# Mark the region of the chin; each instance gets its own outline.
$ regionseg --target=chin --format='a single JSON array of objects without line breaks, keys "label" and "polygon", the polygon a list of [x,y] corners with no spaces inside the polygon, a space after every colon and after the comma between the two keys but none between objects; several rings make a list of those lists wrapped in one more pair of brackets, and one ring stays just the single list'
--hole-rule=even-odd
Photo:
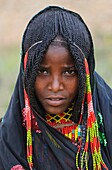
[{"label": "chin", "polygon": [[53,108],[45,111],[49,114],[60,114],[64,112],[65,110],[66,112],[66,108],[64,109],[57,108]]}]

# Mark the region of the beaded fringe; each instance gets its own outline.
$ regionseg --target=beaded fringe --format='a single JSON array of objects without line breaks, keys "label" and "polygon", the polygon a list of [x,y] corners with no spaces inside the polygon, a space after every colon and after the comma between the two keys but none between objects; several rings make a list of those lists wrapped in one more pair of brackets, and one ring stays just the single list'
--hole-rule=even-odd
[{"label": "beaded fringe", "polygon": [[[108,170],[108,169],[105,164],[102,158],[100,147],[100,141],[99,137],[98,124],[94,113],[93,106],[91,91],[90,81],[90,77],[88,65],[86,58],[85,57],[85,61],[86,77],[86,89],[85,96],[87,100],[88,113],[87,124],[87,129],[86,140],[84,149],[82,153],[81,159],[79,162],[79,158],[81,146],[78,150],[76,157],[76,165],[78,170],[84,169],[82,168],[85,166],[86,166],[86,170],[88,170],[88,146],[90,142],[90,147],[92,155],[93,163],[93,170],[101,170],[102,168],[102,167]],[[79,163],[80,161],[80,165]]]},{"label": "beaded fringe", "polygon": [[[32,141],[31,126],[32,128],[31,121],[31,111],[30,102],[27,94],[25,89],[24,87],[24,91],[25,105],[26,119],[26,123],[27,137],[27,159],[30,169],[31,170],[32,170],[33,166],[32,155]],[[28,57],[28,52],[27,52],[24,59],[24,72],[26,69],[26,65]]]}]

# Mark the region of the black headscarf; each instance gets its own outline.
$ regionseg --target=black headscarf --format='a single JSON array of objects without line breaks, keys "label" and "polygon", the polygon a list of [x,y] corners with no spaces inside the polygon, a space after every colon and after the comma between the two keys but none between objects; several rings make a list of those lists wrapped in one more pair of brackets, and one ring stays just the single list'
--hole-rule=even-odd
[{"label": "black headscarf", "polygon": [[[86,25],[82,19],[78,14],[68,10],[63,9],[59,7],[49,7],[44,9],[44,10],[40,12],[32,18],[27,27],[23,36],[22,49],[22,59],[24,59],[25,53],[30,49],[28,55],[29,59],[27,64],[25,78],[25,84],[27,91],[28,94],[30,98],[31,105],[42,115],[43,115],[42,109],[36,101],[34,88],[31,88],[35,86],[34,85],[37,74],[37,70],[44,54],[46,51],[48,47],[54,38],[58,35],[62,36],[63,38],[67,43],[69,47],[70,53],[72,54],[76,68],[78,73],[79,83],[79,90],[77,100],[75,101],[75,105],[73,115],[73,121],[78,122],[80,114],[81,108],[82,100],[84,96],[85,82],[84,61],[84,56],[87,58],[89,66],[91,81],[91,86],[93,90],[93,80],[94,62],[94,58],[93,45],[91,35]],[[83,56],[74,44],[74,43],[81,49],[84,54],[85,55]],[[38,43],[37,45],[31,46],[36,43],[42,41],[42,43]]]},{"label": "black headscarf", "polygon": [[[78,114],[79,114],[84,93],[85,83],[85,72],[83,71],[84,65],[84,55],[87,59],[89,66],[91,80],[91,84],[93,95],[94,108],[96,116],[99,121],[99,131],[104,134],[105,140],[102,140],[101,147],[101,151],[103,159],[105,163],[109,170],[112,170],[112,146],[111,148],[112,140],[112,90],[108,86],[97,73],[94,72],[94,58],[92,38],[88,29],[81,17],[77,13],[58,7],[52,6],[54,7],[48,7],[41,11],[36,15],[32,18],[27,27],[24,34],[22,44],[22,57],[21,61],[20,70],[17,81],[9,106],[0,126],[0,170],[14,170],[14,166],[18,165],[18,170],[22,169],[22,166],[25,170],[29,170],[29,166],[27,161],[26,150],[26,129],[22,125],[22,111],[25,106],[24,99],[24,85],[26,89],[30,99],[32,108],[34,107],[42,116],[42,110],[38,104],[38,102],[35,103],[34,86],[35,79],[37,75],[36,71],[39,66],[39,64],[42,60],[43,55],[52,41],[57,35],[61,35],[65,39],[68,44],[70,51],[74,57],[74,62],[77,63],[77,70],[79,74],[79,79],[80,83],[79,94],[78,98],[77,103],[74,109],[77,112],[74,112],[74,121],[78,122],[79,117]],[[56,130],[48,125],[40,115],[36,116],[38,124],[41,133],[36,134],[33,130],[32,132],[33,138],[33,155],[34,169],[38,170],[42,170],[46,169],[49,170],[66,170],[77,169],[75,159],[76,159],[77,147],[71,143],[72,142]],[[25,54],[31,47],[33,48],[29,52],[29,57],[26,70],[26,73],[24,73],[23,63]],[[91,158],[91,154],[89,151],[88,163],[89,169],[93,170],[93,163]],[[83,56],[82,56],[73,43],[74,43],[82,50]],[[39,41],[43,42],[35,46],[31,46]],[[102,117],[103,122],[101,124],[100,117]],[[100,114],[99,118],[97,113],[101,113]],[[107,144],[103,144],[106,140]]]}]

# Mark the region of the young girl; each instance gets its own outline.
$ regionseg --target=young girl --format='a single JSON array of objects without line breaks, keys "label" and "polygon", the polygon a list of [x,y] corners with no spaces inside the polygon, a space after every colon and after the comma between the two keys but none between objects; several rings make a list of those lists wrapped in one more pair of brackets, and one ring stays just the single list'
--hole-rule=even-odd
[{"label": "young girl", "polygon": [[22,47],[22,51],[20,71],[13,95],[12,96],[8,109],[0,125],[0,170],[89,170],[112,170],[112,91],[99,75],[95,72],[94,51],[91,35],[87,27],[81,17],[76,13],[56,6],[52,6],[44,9],[32,18],[27,27],[23,36]]}]

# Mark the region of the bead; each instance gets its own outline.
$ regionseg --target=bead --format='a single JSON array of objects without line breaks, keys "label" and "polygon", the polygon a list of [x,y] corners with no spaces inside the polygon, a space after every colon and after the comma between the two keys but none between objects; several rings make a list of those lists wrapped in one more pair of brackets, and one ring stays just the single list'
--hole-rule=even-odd
[{"label": "bead", "polygon": [[71,139],[72,139],[72,133],[70,132],[68,137]]}]

